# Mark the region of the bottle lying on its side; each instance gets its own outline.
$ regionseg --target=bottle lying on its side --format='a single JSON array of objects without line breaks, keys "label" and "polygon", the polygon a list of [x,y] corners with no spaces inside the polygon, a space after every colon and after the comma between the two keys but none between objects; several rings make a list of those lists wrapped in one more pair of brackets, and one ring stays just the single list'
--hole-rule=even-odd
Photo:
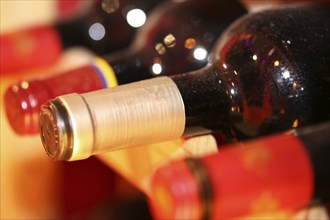
[{"label": "bottle lying on its side", "polygon": [[188,158],[170,162],[156,170],[151,181],[151,196],[149,203],[155,219],[231,219],[246,216],[256,216],[284,211],[293,213],[313,203],[325,204],[330,201],[330,137],[330,121],[298,129],[291,133],[280,133],[227,146],[217,153],[199,158]]},{"label": "bottle lying on its side", "polygon": [[157,7],[150,13],[145,25],[139,30],[133,42],[129,48],[97,58],[95,62],[79,68],[60,74],[60,73],[40,79],[32,79],[22,80],[10,86],[5,92],[4,105],[9,123],[17,134],[37,134],[39,130],[37,116],[40,110],[40,106],[49,99],[69,93],[82,93],[127,83],[163,75],[172,75],[201,68],[207,64],[208,55],[220,33],[233,21],[240,16],[246,13],[245,7],[237,1],[189,0],[185,1],[165,1]]},{"label": "bottle lying on its side", "polygon": [[49,156],[57,160],[74,160],[86,158],[91,155],[127,147],[164,141],[186,136],[204,133],[216,130],[223,134],[227,142],[252,138],[316,123],[330,119],[330,82],[329,78],[330,64],[330,8],[323,5],[300,5],[263,11],[247,15],[233,23],[221,36],[212,53],[213,58],[207,66],[198,70],[173,76],[165,76],[83,94],[66,94],[50,101],[42,107],[40,116],[41,136],[43,144]]}]

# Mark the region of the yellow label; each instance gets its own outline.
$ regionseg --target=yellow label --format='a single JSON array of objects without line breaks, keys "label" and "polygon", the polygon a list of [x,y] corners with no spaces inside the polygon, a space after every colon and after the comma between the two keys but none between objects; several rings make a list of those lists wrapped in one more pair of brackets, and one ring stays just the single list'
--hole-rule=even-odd
[{"label": "yellow label", "polygon": [[107,87],[114,87],[118,86],[118,83],[116,78],[115,73],[112,67],[103,59],[99,57],[95,58],[95,65],[102,71],[99,71],[103,74],[105,81],[105,82],[107,85]]}]

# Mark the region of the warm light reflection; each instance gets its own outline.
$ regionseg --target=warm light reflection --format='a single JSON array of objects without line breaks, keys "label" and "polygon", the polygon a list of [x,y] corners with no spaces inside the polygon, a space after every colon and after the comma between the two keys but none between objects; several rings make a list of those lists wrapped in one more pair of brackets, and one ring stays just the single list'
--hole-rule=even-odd
[{"label": "warm light reflection", "polygon": [[293,88],[295,88],[296,89],[298,85],[296,82],[293,82]]},{"label": "warm light reflection", "polygon": [[22,81],[21,83],[21,87],[24,89],[28,89],[29,85],[30,84],[26,81]]},{"label": "warm light reflection", "polygon": [[152,70],[154,74],[158,75],[162,72],[162,68],[161,64],[157,63],[154,63],[152,67]]},{"label": "warm light reflection", "polygon": [[13,85],[15,86],[11,86],[13,87],[11,88],[13,92],[18,92],[19,89],[17,85]]},{"label": "warm light reflection", "polygon": [[103,10],[104,11],[108,13],[109,14],[114,12],[118,10],[120,5],[119,0],[103,0],[101,6]]},{"label": "warm light reflection", "polygon": [[258,58],[257,55],[253,55],[252,59],[255,60],[259,59]]},{"label": "warm light reflection", "polygon": [[176,39],[173,34],[167,34],[169,35],[165,36],[164,40],[164,44],[168,47],[171,48],[169,47],[174,47],[176,43]]},{"label": "warm light reflection", "polygon": [[297,118],[293,123],[292,126],[293,128],[297,128],[299,124],[299,122]]},{"label": "warm light reflection", "polygon": [[274,62],[274,66],[279,66],[280,62],[277,60]]},{"label": "warm light reflection", "polygon": [[165,216],[166,216],[173,212],[175,209],[174,203],[172,198],[172,194],[165,185],[161,183],[162,184],[156,184],[153,191],[154,198],[158,199],[157,200],[157,205],[164,214],[165,212]]},{"label": "warm light reflection", "polygon": [[147,18],[145,12],[143,10],[139,9],[133,9],[129,11],[126,16],[126,19],[129,25],[136,28],[140,27],[145,24]]},{"label": "warm light reflection", "polygon": [[157,43],[155,46],[156,51],[160,54],[160,55],[165,54],[166,50],[166,49],[162,43]]},{"label": "warm light reflection", "polygon": [[193,55],[195,59],[199,60],[203,60],[207,57],[207,53],[206,49],[202,48],[203,47],[199,47],[195,49]]},{"label": "warm light reflection", "polygon": [[186,39],[185,43],[185,47],[188,49],[191,49],[195,47],[196,46],[196,42],[194,38],[190,38]]},{"label": "warm light reflection", "polygon": [[98,41],[104,38],[106,31],[105,32],[105,27],[100,23],[93,23],[95,24],[91,25],[88,32],[89,32],[89,35],[93,40]]},{"label": "warm light reflection", "polygon": [[33,119],[26,114],[24,117],[24,124],[25,126],[31,124],[31,120]]},{"label": "warm light reflection", "polygon": [[226,64],[224,62],[223,66],[226,70],[228,68]]}]

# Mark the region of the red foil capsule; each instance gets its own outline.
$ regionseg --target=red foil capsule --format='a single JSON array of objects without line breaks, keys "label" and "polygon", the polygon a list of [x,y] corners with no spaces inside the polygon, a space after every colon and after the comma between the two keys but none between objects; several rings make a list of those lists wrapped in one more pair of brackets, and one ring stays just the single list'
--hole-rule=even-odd
[{"label": "red foil capsule", "polygon": [[63,94],[76,92],[77,94],[109,87],[116,86],[117,83],[111,67],[104,61],[97,57],[95,63],[75,69],[43,79],[35,79],[28,81],[21,81],[13,85],[6,90],[4,96],[4,102],[6,106],[5,110],[9,123],[16,133],[21,135],[26,134],[36,134],[39,130],[39,125],[38,121],[40,106],[48,100]]},{"label": "red foil capsule", "polygon": [[157,171],[152,179],[151,208],[156,219],[228,219],[252,215],[272,213],[278,211],[288,210],[292,211],[300,209],[307,205],[312,198],[314,185],[312,167],[308,153],[304,148],[304,144],[297,138],[291,135],[280,135],[247,142],[244,146],[239,144],[221,150],[216,154],[210,155],[200,159],[189,159],[173,162]]},{"label": "red foil capsule", "polygon": [[[1,73],[12,72],[17,71],[19,66],[20,69],[26,69],[31,68],[48,66],[54,63],[58,59],[61,54],[62,48],[62,44],[57,31],[54,27],[49,26],[45,25],[46,26],[42,26],[20,31],[14,33],[4,34],[0,36],[1,45],[0,49],[1,63]],[[40,51],[46,51],[48,56],[40,56]]]}]

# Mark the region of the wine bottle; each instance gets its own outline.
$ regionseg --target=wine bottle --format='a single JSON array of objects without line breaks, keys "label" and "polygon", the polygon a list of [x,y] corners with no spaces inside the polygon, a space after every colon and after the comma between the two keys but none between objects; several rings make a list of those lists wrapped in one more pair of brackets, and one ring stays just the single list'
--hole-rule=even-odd
[{"label": "wine bottle", "polygon": [[[6,33],[0,35],[1,45],[0,55],[1,59],[1,73],[6,74],[29,69],[48,66],[55,63],[63,50],[71,47],[82,46],[87,48],[99,55],[109,53],[127,47],[132,41],[138,27],[144,24],[146,17],[149,13],[162,0],[147,0],[143,1],[137,0],[126,0],[120,1],[120,7],[114,12],[110,14],[101,9],[101,0],[96,0],[86,14],[84,12],[75,18],[63,20],[53,24],[46,24]],[[135,22],[141,22],[136,24],[132,23],[132,15]]]},{"label": "wine bottle", "polygon": [[80,94],[67,94],[50,101],[42,107],[40,115],[41,136],[45,149],[52,158],[70,160],[81,159],[90,155],[132,146],[174,139],[184,136],[207,133],[215,129],[221,132],[229,143],[237,139],[242,140],[320,122],[329,118],[329,95],[330,45],[328,41],[330,37],[329,7],[314,5],[301,5],[264,11],[244,16],[229,27],[219,39],[212,54],[213,60],[206,66],[190,73],[159,77],[116,87]]},{"label": "wine bottle", "polygon": [[[57,96],[73,92],[82,93],[117,85],[117,83],[122,84],[162,75],[179,73],[201,68],[207,64],[207,56],[214,44],[218,36],[230,22],[246,12],[243,6],[237,1],[208,1],[190,0],[188,1],[166,1],[151,13],[147,22],[139,31],[132,45],[127,49],[98,58],[94,63],[60,74],[60,73],[41,79],[22,80],[9,87],[5,93],[4,101],[8,120],[15,132],[19,134],[35,134],[39,132],[38,120],[35,116],[39,114],[41,104]],[[200,57],[201,50],[204,57]]]},{"label": "wine bottle", "polygon": [[296,211],[316,202],[321,203],[330,200],[330,164],[329,160],[330,150],[330,140],[329,136],[330,128],[330,121],[298,129],[291,134],[283,133],[256,139],[231,145],[214,154],[205,156],[201,158],[189,158],[171,162],[157,169],[151,180],[151,194],[150,203],[155,219],[228,219],[270,213],[278,211]]}]

